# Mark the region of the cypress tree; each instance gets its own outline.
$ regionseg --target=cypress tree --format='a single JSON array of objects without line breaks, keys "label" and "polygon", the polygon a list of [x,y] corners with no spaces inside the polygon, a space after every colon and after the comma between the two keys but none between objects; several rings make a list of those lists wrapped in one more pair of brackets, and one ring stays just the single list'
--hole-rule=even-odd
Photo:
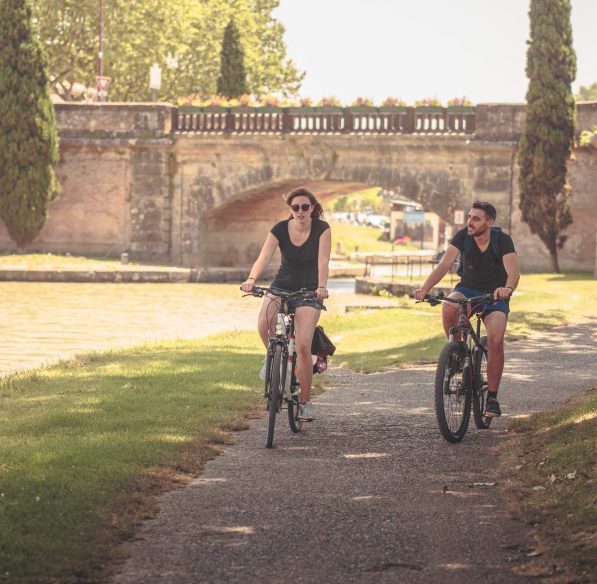
[{"label": "cypress tree", "polygon": [[54,167],[58,160],[58,142],[53,108],[49,93],[49,82],[46,70],[46,61],[41,45],[33,34],[30,8],[26,0],[1,0],[0,5],[0,217],[6,225],[9,234],[20,249],[31,243],[41,230],[47,218],[49,204],[58,195],[58,187],[54,171]]},{"label": "cypress tree", "polygon": [[217,93],[231,99],[247,93],[246,75],[244,63],[244,52],[240,40],[240,34],[233,19],[231,19],[225,29],[222,43],[220,69],[220,75],[218,79],[217,88]]},{"label": "cypress tree", "polygon": [[529,82],[527,93],[527,110],[525,124],[518,151],[520,198],[520,208],[523,220],[529,225],[531,232],[539,236],[549,252],[553,271],[559,273],[558,252],[567,240],[564,231],[572,222],[569,204],[571,191],[566,179],[566,163],[570,156],[574,136],[575,118],[575,101],[570,87],[576,73],[576,58],[572,43],[572,32],[570,20],[571,6],[570,0],[530,0],[530,33],[526,71]]}]

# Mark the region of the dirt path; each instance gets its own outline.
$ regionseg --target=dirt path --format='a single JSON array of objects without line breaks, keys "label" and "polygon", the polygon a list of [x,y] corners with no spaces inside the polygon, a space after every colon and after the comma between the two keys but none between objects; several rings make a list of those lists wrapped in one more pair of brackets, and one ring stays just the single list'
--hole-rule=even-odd
[{"label": "dirt path", "polygon": [[496,445],[507,438],[508,417],[543,409],[597,383],[597,319],[509,344],[501,402],[505,415],[484,433],[471,428],[462,444],[448,445],[437,431],[433,410],[433,367],[423,367],[365,376],[336,369],[337,386],[316,399],[318,420],[303,434],[292,436],[283,418],[279,422],[273,451],[263,448],[265,419],[253,421],[250,430],[238,434],[236,444],[208,463],[203,473],[190,486],[163,496],[159,516],[143,525],[136,540],[125,546],[131,556],[114,583],[281,582],[315,582],[512,583],[536,581],[516,574],[516,569],[533,549],[528,527],[509,518],[501,488],[477,483],[498,483]]}]

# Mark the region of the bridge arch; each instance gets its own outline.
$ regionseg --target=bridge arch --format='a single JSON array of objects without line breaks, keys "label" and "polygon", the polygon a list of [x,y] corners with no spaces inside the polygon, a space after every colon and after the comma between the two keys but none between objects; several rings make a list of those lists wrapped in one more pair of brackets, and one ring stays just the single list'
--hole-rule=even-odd
[{"label": "bridge arch", "polygon": [[178,249],[181,263],[211,266],[245,266],[255,259],[266,234],[274,222],[286,216],[283,196],[297,186],[306,186],[324,200],[368,187],[381,187],[417,202],[451,224],[454,210],[468,207],[474,198],[487,198],[497,206],[502,225],[509,229],[512,212],[512,145],[507,143],[471,143],[470,137],[465,135],[428,137],[408,135],[339,135],[305,136],[267,135],[215,136],[192,135],[183,137],[175,142],[177,165],[175,198],[183,210],[186,223],[182,225],[180,246],[174,246],[174,258]]}]

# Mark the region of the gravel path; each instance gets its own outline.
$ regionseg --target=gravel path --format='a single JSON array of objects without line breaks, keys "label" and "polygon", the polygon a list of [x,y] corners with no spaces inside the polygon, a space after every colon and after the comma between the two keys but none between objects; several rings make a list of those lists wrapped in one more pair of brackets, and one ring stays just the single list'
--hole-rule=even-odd
[{"label": "gravel path", "polygon": [[509,518],[499,483],[496,446],[507,437],[508,417],[545,409],[573,394],[597,384],[597,318],[509,345],[500,401],[505,415],[488,431],[475,430],[473,422],[462,444],[448,445],[438,433],[433,410],[433,367],[427,366],[365,376],[342,370],[332,371],[338,384],[316,399],[318,420],[300,435],[291,435],[285,419],[280,417],[273,450],[264,449],[265,419],[252,421],[250,430],[236,434],[236,443],[210,462],[193,484],[163,496],[159,515],[142,526],[136,540],[125,545],[130,557],[113,583],[319,582],[510,583],[537,581],[516,574],[516,569],[533,549],[528,527]]}]

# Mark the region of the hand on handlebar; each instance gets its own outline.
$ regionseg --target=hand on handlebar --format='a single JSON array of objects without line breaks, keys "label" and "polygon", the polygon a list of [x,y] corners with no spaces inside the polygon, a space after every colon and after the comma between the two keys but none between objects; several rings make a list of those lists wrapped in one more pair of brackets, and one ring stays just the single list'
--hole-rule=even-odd
[{"label": "hand on handlebar", "polygon": [[423,301],[427,295],[429,291],[425,288],[419,288],[414,291],[414,298],[419,301]]},{"label": "hand on handlebar", "polygon": [[318,287],[315,292],[315,296],[320,302],[329,297],[329,294],[327,288],[323,287]]},{"label": "hand on handlebar", "polygon": [[513,292],[513,290],[509,287],[498,287],[500,288],[496,288],[493,295],[494,299],[499,300],[505,300],[509,299]]},{"label": "hand on handlebar", "polygon": [[241,290],[246,293],[251,293],[255,285],[255,281],[253,279],[249,279],[244,282],[240,287]]}]

